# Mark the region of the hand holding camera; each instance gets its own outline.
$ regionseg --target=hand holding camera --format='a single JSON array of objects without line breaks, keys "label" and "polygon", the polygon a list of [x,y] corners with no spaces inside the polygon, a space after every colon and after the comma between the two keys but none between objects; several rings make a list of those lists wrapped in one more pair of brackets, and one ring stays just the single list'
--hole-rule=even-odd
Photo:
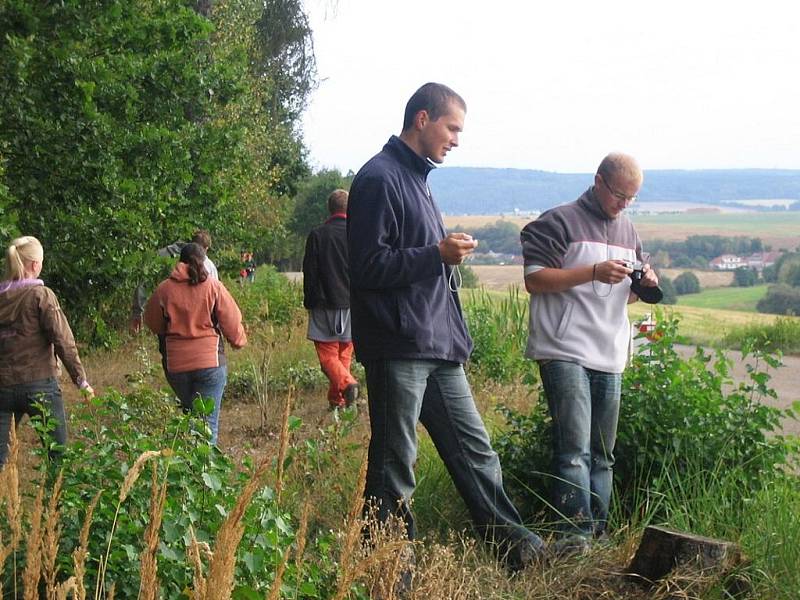
[{"label": "hand holding camera", "polygon": [[631,291],[637,295],[644,303],[655,304],[659,302],[663,299],[663,292],[658,286],[657,279],[651,269],[637,260],[636,262],[626,264],[631,271],[628,276],[631,278]]}]

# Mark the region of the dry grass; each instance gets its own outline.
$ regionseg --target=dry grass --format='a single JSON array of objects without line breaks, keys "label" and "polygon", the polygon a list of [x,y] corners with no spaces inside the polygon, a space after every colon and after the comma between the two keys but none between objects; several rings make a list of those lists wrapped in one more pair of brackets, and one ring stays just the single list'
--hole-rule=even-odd
[{"label": "dry grass", "polygon": [[44,576],[46,584],[47,597],[51,599],[56,597],[56,562],[58,555],[59,543],[61,532],[60,518],[58,505],[60,501],[64,475],[60,472],[51,491],[47,509],[42,550],[44,562]]},{"label": "dry grass", "polygon": [[[340,532],[339,575],[336,592],[338,598],[350,597],[353,584],[360,584],[387,599],[396,596],[396,583],[404,569],[411,568],[413,584],[405,597],[419,600],[521,598],[655,598],[695,598],[708,582],[692,574],[675,576],[664,589],[645,590],[621,575],[639,540],[632,532],[620,536],[618,544],[584,556],[532,567],[512,577],[479,545],[468,536],[455,535],[444,543],[422,541],[410,546],[398,524],[375,531],[375,523],[365,522],[362,513],[366,464],[363,460],[354,484],[349,483],[354,476],[353,459],[360,450],[342,451],[330,473],[305,495],[294,550],[284,552],[269,593],[271,598],[278,598],[284,569],[292,559],[298,571],[302,569],[311,512],[329,511],[328,524]],[[272,473],[270,459],[289,447],[286,403],[283,412],[273,411],[270,425],[276,435],[269,442],[255,437],[262,460],[217,535],[212,551],[207,544],[197,542],[193,535],[186,553],[194,570],[193,599],[229,598],[233,587],[233,570],[242,533],[242,518],[251,498]],[[78,549],[73,554],[74,573],[55,589],[57,598],[69,595],[86,600],[84,581],[90,523],[99,494],[87,509]],[[8,520],[22,532],[17,465],[19,444],[15,437],[8,467],[0,472],[0,500],[5,500]],[[487,385],[475,388],[476,398],[484,414],[501,400],[522,405],[534,401],[531,390],[523,386],[513,388]],[[309,392],[285,399],[303,413],[307,426],[304,435],[313,436],[327,417],[324,393]],[[228,440],[235,440],[236,455],[241,455],[244,435],[234,438],[236,423],[228,419],[229,411],[240,407],[250,423],[258,422],[258,405],[246,407],[224,406],[222,422]],[[153,517],[162,511],[153,478],[151,485],[150,527],[144,533],[142,559],[158,538]],[[145,466],[156,455],[141,456],[131,468],[117,497],[123,502]],[[94,365],[110,363],[108,372],[123,373],[131,371],[120,351],[110,360],[106,354],[92,357]],[[305,485],[298,460],[290,471],[277,476],[283,490]],[[142,565],[142,589],[149,587],[157,594],[157,574],[153,562],[153,576],[146,576]],[[364,526],[370,527],[371,547],[365,548],[361,541]],[[114,597],[114,585],[105,592],[98,586],[94,598]],[[366,414],[352,435],[355,440],[365,433]],[[349,505],[339,510],[344,501],[339,495],[344,490],[350,498]],[[14,546],[13,538],[0,552]],[[293,497],[284,490],[284,500]],[[416,559],[409,558],[410,548]],[[118,380],[107,384],[119,386]]]},{"label": "dry grass", "polygon": [[43,498],[45,486],[41,483],[38,488],[30,519],[30,529],[26,537],[26,560],[22,576],[24,600],[38,600],[38,587],[42,570],[42,518],[44,509],[43,504]]},{"label": "dry grass", "polygon": [[734,275],[732,271],[716,271],[692,269],[688,268],[683,269],[679,268],[665,268],[660,270],[661,274],[673,280],[679,275],[685,272],[692,272],[698,279],[702,289],[725,287],[729,287],[733,284]]},{"label": "dry grass", "polygon": [[521,230],[527,223],[531,221],[531,217],[521,216],[479,215],[443,215],[444,224],[446,228],[451,229],[459,226],[459,229],[468,233],[478,228],[488,225],[493,225],[498,221],[502,221],[512,223]]},{"label": "dry grass", "polygon": [[166,497],[167,487],[167,476],[159,486],[157,474],[157,465],[153,462],[152,467],[150,509],[149,514],[150,518],[144,536],[144,547],[140,557],[140,581],[139,600],[156,600],[159,587],[157,563],[157,554],[159,539],[159,534]]},{"label": "dry grass", "polygon": [[206,583],[204,596],[197,596],[198,600],[229,600],[233,587],[233,581],[236,553],[244,531],[244,526],[242,522],[246,509],[249,505],[254,495],[264,485],[264,480],[270,469],[271,461],[269,456],[265,456],[252,475],[236,502],[233,508],[222,523],[216,537],[213,553],[209,568],[209,573]]},{"label": "dry grass", "polygon": [[86,513],[79,537],[79,545],[72,553],[74,573],[74,596],[75,600],[85,600],[86,596],[86,590],[84,582],[86,560],[88,556],[88,551],[89,533],[94,512],[103,491],[98,491],[90,503]]}]

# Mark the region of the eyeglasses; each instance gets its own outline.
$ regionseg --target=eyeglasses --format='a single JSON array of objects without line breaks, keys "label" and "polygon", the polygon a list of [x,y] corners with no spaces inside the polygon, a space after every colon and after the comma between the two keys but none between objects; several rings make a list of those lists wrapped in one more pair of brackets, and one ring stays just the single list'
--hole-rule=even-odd
[{"label": "eyeglasses", "polygon": [[606,187],[613,196],[619,200],[625,202],[626,204],[630,204],[636,201],[638,195],[627,196],[624,194],[611,188],[602,175],[600,177]]}]

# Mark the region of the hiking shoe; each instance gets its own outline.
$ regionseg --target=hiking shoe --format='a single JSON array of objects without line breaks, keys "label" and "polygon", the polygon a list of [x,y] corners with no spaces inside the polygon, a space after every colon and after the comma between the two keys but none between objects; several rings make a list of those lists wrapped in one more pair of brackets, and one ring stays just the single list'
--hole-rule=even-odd
[{"label": "hiking shoe", "polygon": [[539,536],[531,532],[530,536],[518,541],[512,546],[503,559],[506,567],[511,573],[515,573],[540,562],[545,558],[546,552],[545,544]]},{"label": "hiking shoe", "polygon": [[346,407],[350,407],[359,397],[359,383],[353,383],[348,385],[345,389],[342,394],[344,398],[344,402]]},{"label": "hiking shoe", "polygon": [[583,556],[590,552],[592,545],[592,541],[589,537],[580,535],[568,535],[559,539],[550,546],[550,553],[555,558],[565,558],[575,556]]}]

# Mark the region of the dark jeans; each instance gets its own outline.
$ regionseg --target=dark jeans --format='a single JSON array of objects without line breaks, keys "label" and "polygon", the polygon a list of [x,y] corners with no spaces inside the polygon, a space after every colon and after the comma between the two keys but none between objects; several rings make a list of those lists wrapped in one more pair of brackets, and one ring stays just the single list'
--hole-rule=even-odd
[{"label": "dark jeans", "polygon": [[218,367],[214,367],[179,373],[166,373],[166,377],[170,385],[180,400],[182,409],[186,412],[190,412],[193,407],[194,400],[199,397],[206,398],[213,398],[215,405],[213,413],[205,419],[212,432],[210,444],[216,444],[218,439],[219,419],[222,398],[227,379],[227,367],[223,365]]},{"label": "dark jeans", "polygon": [[613,482],[614,450],[619,413],[621,380],[620,374],[596,371],[568,361],[540,361],[540,373],[553,425],[553,469],[552,502],[563,533],[588,536],[601,534],[606,527]]},{"label": "dark jeans", "polygon": [[[38,402],[48,409],[56,427],[51,433],[52,439],[60,446],[65,446],[67,438],[66,415],[61,391],[56,378],[51,378],[4,387],[0,387],[0,465],[5,464],[7,458],[12,416],[17,427],[25,414],[33,418],[41,413],[34,403]],[[50,449],[49,453],[51,460],[56,458],[61,454],[59,449]],[[49,439],[41,439],[45,446],[49,445]]]},{"label": "dark jeans", "polygon": [[413,539],[415,535],[414,519],[409,509],[409,502],[415,488],[414,466],[417,454],[417,422],[422,422],[432,439],[470,513],[479,534],[512,565],[517,561],[526,562],[517,556],[520,552],[530,558],[539,553],[543,546],[539,537],[525,528],[518,513],[503,489],[501,466],[476,408],[463,368],[460,364],[438,360],[397,360],[365,362],[371,430],[365,494],[367,505],[375,505],[379,519],[384,522],[391,513],[397,515],[405,521],[408,538]]}]

